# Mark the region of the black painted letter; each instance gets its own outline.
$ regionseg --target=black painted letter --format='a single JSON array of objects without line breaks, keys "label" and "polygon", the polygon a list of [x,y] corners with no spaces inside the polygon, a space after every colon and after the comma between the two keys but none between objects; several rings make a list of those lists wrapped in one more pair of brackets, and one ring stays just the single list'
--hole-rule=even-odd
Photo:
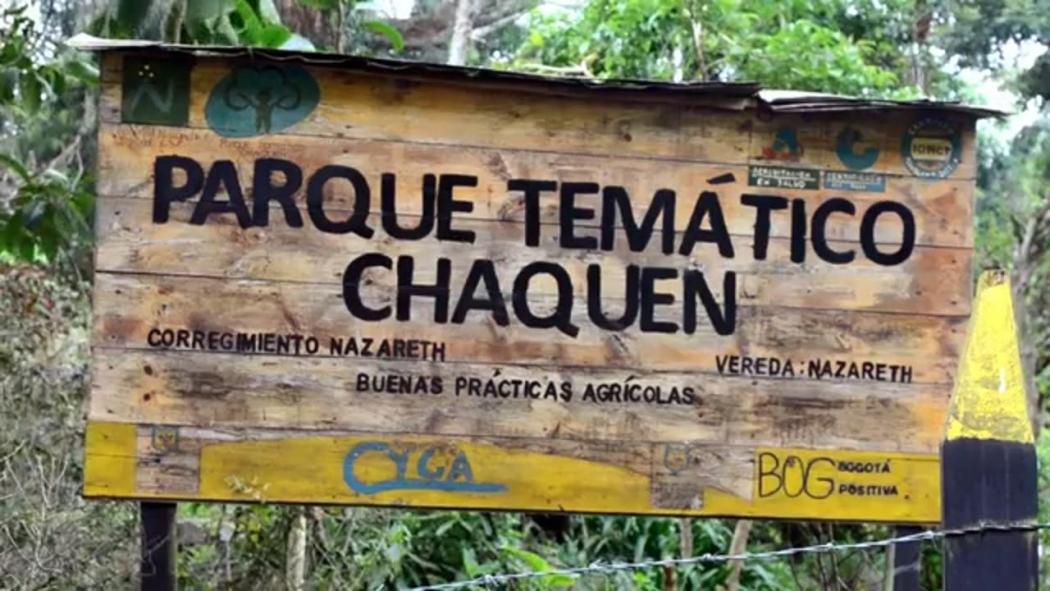
[{"label": "black painted letter", "polygon": [[[547,262],[534,262],[524,266],[515,279],[513,286],[512,297],[514,311],[520,321],[526,326],[533,328],[557,328],[571,337],[576,337],[580,329],[572,323],[573,289],[570,276],[560,265]],[[558,287],[557,305],[554,313],[546,317],[541,317],[534,314],[531,309],[528,300],[528,289],[531,278],[539,274],[547,274],[553,277]]]},{"label": "black painted letter", "polygon": [[[879,265],[890,266],[902,263],[909,258],[915,246],[916,234],[915,219],[910,209],[902,204],[891,201],[881,201],[874,204],[866,211],[862,220],[860,234],[861,244],[866,257]],[[879,216],[883,213],[895,213],[900,217],[903,228],[901,246],[896,252],[888,254],[879,251],[875,237],[875,226]]]},{"label": "black painted letter", "polygon": [[599,190],[598,183],[582,182],[565,182],[561,184],[559,207],[559,220],[560,224],[559,241],[561,247],[568,249],[598,249],[598,239],[592,236],[575,236],[575,220],[594,220],[596,211],[592,208],[582,208],[576,207],[576,195],[581,194],[596,194]]},{"label": "black painted letter", "polygon": [[[726,258],[734,258],[734,252],[731,240],[717,194],[709,191],[704,191],[700,195],[696,203],[690,220],[685,230],[679,250],[679,254],[690,256],[697,242],[712,242],[717,243],[720,255]],[[701,228],[705,218],[709,218],[711,226],[709,230]]]},{"label": "black painted letter", "polygon": [[717,334],[725,336],[735,333],[736,309],[736,289],[735,272],[731,271],[726,272],[723,281],[723,296],[724,304],[720,309],[701,271],[695,270],[685,270],[683,280],[683,306],[684,310],[683,331],[688,334],[692,334],[696,331],[697,319],[697,308],[696,303],[698,298]]},{"label": "black painted letter", "polygon": [[[153,223],[167,223],[169,216],[170,203],[178,201],[184,201],[202,190],[204,176],[202,168],[197,162],[189,158],[180,156],[162,156],[155,159],[154,170],[154,190]],[[174,172],[176,168],[183,170],[186,176],[186,182],[180,187],[174,186]]]},{"label": "black painted letter", "polygon": [[[467,314],[471,310],[490,310],[494,320],[498,326],[506,326],[510,323],[505,301],[499,285],[498,278],[493,262],[486,259],[475,260],[465,281],[461,296],[453,312],[451,322],[458,324],[463,323]],[[474,297],[480,283],[484,285],[486,297],[481,298]]]},{"label": "black painted letter", "polygon": [[[234,213],[241,228],[251,227],[252,220],[245,204],[242,190],[235,165],[229,160],[219,160],[214,163],[208,172],[204,185],[201,196],[193,212],[190,223],[196,225],[203,225],[209,215],[217,213]],[[225,188],[228,200],[220,201],[214,200],[221,188]]]},{"label": "black painted letter", "polygon": [[634,252],[641,252],[646,248],[651,239],[658,218],[662,216],[661,245],[663,254],[672,254],[674,250],[675,192],[668,189],[659,189],[654,195],[651,203],[640,225],[636,222],[628,194],[624,188],[619,186],[608,186],[603,188],[601,236],[601,250],[611,251],[614,246],[615,225],[617,208],[623,223],[623,228],[627,237],[630,250]]},{"label": "black painted letter", "polygon": [[397,222],[396,176],[391,173],[383,173],[381,177],[381,200],[382,226],[387,234],[396,239],[417,240],[424,238],[433,230],[435,220],[436,178],[434,174],[427,174],[423,176],[421,212],[419,223],[415,228],[401,228]]},{"label": "black painted letter", "polygon": [[[302,184],[302,172],[299,166],[288,160],[272,158],[262,158],[256,160],[254,168],[252,194],[253,202],[253,222],[255,226],[266,227],[269,223],[269,204],[271,200],[279,202],[284,212],[286,221],[289,226],[298,228],[303,226],[303,220],[294,200],[294,195],[300,188]],[[281,172],[286,180],[280,185],[273,185],[273,172]]]},{"label": "black painted letter", "polygon": [[854,260],[855,254],[854,250],[842,251],[835,251],[828,244],[826,236],[826,227],[827,220],[831,213],[838,212],[854,215],[856,210],[853,203],[843,198],[836,197],[828,200],[820,205],[814,212],[811,223],[811,239],[814,251],[824,261],[834,264],[848,264]]},{"label": "black painted letter", "polygon": [[626,269],[624,313],[617,319],[609,319],[602,310],[601,267],[597,264],[590,264],[587,269],[587,292],[588,314],[591,321],[600,328],[613,331],[622,331],[634,323],[637,317],[639,308],[639,267],[635,265],[628,265]]},{"label": "black painted letter", "polygon": [[[326,165],[314,173],[308,182],[307,193],[308,213],[315,226],[323,232],[338,234],[355,233],[365,238],[371,238],[374,232],[367,224],[367,219],[370,209],[370,189],[366,180],[359,171],[351,167],[336,165]],[[349,181],[354,189],[353,214],[343,222],[334,221],[327,217],[324,208],[324,189],[329,180],[341,178]]]},{"label": "black painted letter", "polygon": [[390,305],[379,308],[370,308],[363,303],[360,292],[361,284],[361,278],[365,270],[370,267],[392,268],[392,262],[390,258],[382,254],[376,253],[370,253],[355,258],[346,267],[343,277],[343,298],[347,308],[354,317],[367,321],[378,321],[389,317],[391,313]]},{"label": "black painted letter", "polygon": [[429,297],[434,298],[434,321],[438,323],[446,323],[448,318],[449,290],[451,270],[451,260],[446,258],[439,258],[437,262],[437,276],[435,285],[419,285],[413,283],[414,267],[414,259],[410,256],[399,256],[397,263],[397,301],[396,318],[400,321],[406,321],[411,320],[411,297]]},{"label": "black painted letter", "polygon": [[659,321],[655,320],[655,309],[657,305],[672,305],[676,301],[673,294],[655,292],[655,282],[664,279],[672,279],[678,277],[678,271],[670,268],[647,267],[642,269],[640,281],[640,297],[641,315],[639,327],[643,332],[674,333],[678,331],[678,326],[675,322]]},{"label": "black painted letter", "polygon": [[453,194],[455,187],[476,187],[478,179],[474,176],[451,174],[442,174],[439,179],[437,212],[437,239],[445,241],[455,241],[469,243],[475,243],[475,232],[470,230],[456,230],[451,227],[453,212],[473,212],[474,204],[469,201],[455,200]]},{"label": "black painted letter", "polygon": [[766,258],[771,229],[771,211],[780,210],[788,208],[788,200],[783,197],[766,195],[744,194],[740,197],[742,205],[756,207],[754,229],[753,255],[755,260],[765,260]]},{"label": "black painted letter", "polygon": [[510,179],[507,185],[508,191],[520,191],[524,193],[523,200],[524,204],[525,242],[526,246],[534,247],[539,245],[540,233],[540,217],[539,198],[541,192],[557,191],[557,182],[545,180],[517,179]]}]

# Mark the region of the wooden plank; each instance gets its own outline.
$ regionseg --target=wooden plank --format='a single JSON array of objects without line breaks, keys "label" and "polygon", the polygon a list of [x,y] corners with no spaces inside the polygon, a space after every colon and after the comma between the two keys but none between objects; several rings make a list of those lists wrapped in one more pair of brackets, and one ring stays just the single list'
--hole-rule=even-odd
[{"label": "wooden plank", "polygon": [[[706,516],[729,515],[807,519],[862,519],[892,522],[934,522],[939,518],[937,455],[856,452],[843,450],[803,450],[721,445],[644,444],[536,439],[439,437],[335,431],[308,436],[296,432],[273,430],[173,428],[139,425],[137,443],[123,452],[125,457],[151,457],[135,467],[136,496],[237,502],[278,500],[293,502],[587,512],[614,512]],[[158,429],[168,435],[165,446],[156,446]],[[88,450],[88,463],[101,459],[92,448]],[[172,481],[191,484],[176,491]],[[113,474],[114,478],[128,479],[128,474]]]},{"label": "wooden plank", "polygon": [[[789,313],[775,307],[740,307],[734,335],[720,336],[701,319],[694,335],[642,332],[634,325],[619,333],[599,329],[588,319],[585,302],[575,301],[571,317],[580,332],[573,338],[554,329],[531,329],[511,319],[508,326],[497,327],[484,312],[467,313],[462,324],[434,323],[433,297],[412,304],[412,321],[360,322],[347,312],[339,286],[204,278],[99,273],[96,277],[94,345],[110,347],[146,347],[152,328],[255,333],[293,333],[316,337],[324,345],[332,338],[417,339],[445,343],[447,360],[469,362],[506,362],[528,365],[614,366],[628,368],[715,372],[722,356],[775,357],[804,367],[812,361],[879,363],[911,368],[910,380],[920,383],[950,383],[965,330],[965,318],[903,315],[831,310],[800,310]],[[395,297],[394,293],[374,285],[365,288],[364,300],[377,307]],[[679,305],[666,305],[656,319],[672,322],[683,315]],[[553,301],[538,296],[529,299],[537,314],[546,314]]]},{"label": "wooden plank", "polygon": [[[403,140],[442,145],[492,147],[612,156],[623,155],[704,162],[769,164],[768,148],[774,148],[779,129],[803,131],[802,150],[792,161],[804,167],[845,169],[837,155],[838,134],[848,127],[857,129],[883,152],[869,171],[914,176],[900,156],[900,146],[911,125],[929,114],[887,116],[879,112],[860,112],[820,117],[719,110],[656,101],[604,100],[599,110],[589,97],[552,96],[543,92],[471,87],[443,81],[425,81],[333,68],[307,67],[320,89],[321,102],[308,118],[278,133],[338,138]],[[198,59],[191,76],[189,127],[207,129],[205,106],[214,88],[241,62],[220,58]],[[957,129],[960,146],[960,164],[947,175],[951,178],[973,180],[977,166],[972,117],[941,113],[937,116]],[[103,122],[121,122],[119,92],[103,90],[100,115]],[[110,60],[103,71],[104,88],[118,86],[122,69],[117,60]]]},{"label": "wooden plank", "polygon": [[[84,494],[101,497],[311,503],[930,523],[940,519],[939,446],[970,310],[975,160],[973,118],[935,110],[776,114],[734,97],[699,98],[556,91],[292,62],[136,51],[103,57],[91,393]],[[330,165],[358,170],[360,179],[309,180]],[[545,180],[543,194],[527,199],[514,180]],[[284,197],[262,196],[299,172],[304,179]],[[176,155],[188,169],[158,175],[155,162]],[[292,171],[258,172],[255,165],[278,158]],[[756,195],[784,208],[760,213]],[[529,267],[546,269],[528,281],[518,281]],[[350,263],[380,261],[344,275]]]},{"label": "wooden plank", "polygon": [[[425,174],[451,173],[478,177],[478,187],[458,189],[456,197],[473,203],[473,210],[456,215],[464,219],[522,221],[525,210],[522,191],[508,191],[508,180],[518,178],[595,183],[626,188],[636,220],[642,221],[659,189],[676,191],[675,228],[680,231],[688,226],[701,191],[716,192],[731,234],[753,236],[757,209],[741,203],[742,194],[763,194],[804,200],[809,217],[823,203],[833,197],[844,197],[856,206],[856,215],[834,214],[827,225],[828,239],[857,242],[864,213],[875,203],[888,200],[904,204],[914,214],[917,244],[958,247],[973,247],[973,223],[959,223],[972,218],[973,184],[964,180],[931,181],[912,178],[889,178],[883,193],[773,189],[748,186],[748,167],[730,164],[697,165],[692,163],[630,158],[625,153],[607,157],[537,153],[504,149],[458,148],[452,153],[447,148],[399,142],[279,136],[234,139],[220,138],[208,131],[146,126],[118,125],[100,129],[99,193],[106,196],[153,198],[153,163],[158,156],[177,154],[195,159],[207,169],[217,160],[228,159],[235,163],[245,198],[250,200],[255,160],[285,153],[303,170],[304,184],[313,172],[330,163],[359,169],[370,185],[372,211],[379,211],[382,173],[396,173],[398,213],[420,214],[422,181]],[[900,244],[901,224],[893,215],[885,215],[874,227],[877,243]],[[340,213],[353,209],[354,195],[347,187],[327,191],[325,205]],[[540,219],[547,224],[558,223],[559,194],[547,191],[540,196]],[[787,209],[771,214],[770,236],[790,237],[792,220]],[[599,195],[578,196],[579,207],[596,207],[601,216]],[[708,181],[731,174],[735,182],[712,184]],[[601,219],[577,221],[580,227],[596,227]],[[293,196],[304,213],[304,188]],[[743,252],[750,244],[739,245]]]},{"label": "wooden plank", "polygon": [[84,444],[86,456],[92,457],[93,461],[85,463],[83,488],[85,495],[118,497],[135,495],[135,456],[127,453],[128,449],[135,449],[137,433],[135,425],[126,423],[106,422],[89,422],[86,427]]},{"label": "wooden plank", "polygon": [[408,432],[429,435],[466,435],[655,442],[724,443],[780,447],[793,444],[934,453],[939,443],[939,425],[944,424],[948,385],[870,383],[861,391],[847,381],[822,382],[742,376],[714,379],[700,372],[665,372],[434,362],[306,356],[284,359],[248,354],[102,348],[98,352],[90,416],[93,420],[216,427],[259,427],[309,430],[340,429],[376,432]]},{"label": "wooden plank", "polygon": [[[575,296],[585,297],[588,265],[600,264],[605,298],[623,299],[628,265],[703,269],[710,277],[721,277],[727,271],[737,272],[738,292],[742,305],[846,309],[962,316],[968,312],[968,299],[959,296],[968,293],[971,275],[969,250],[919,246],[904,265],[881,266],[862,258],[850,265],[831,265],[813,257],[805,264],[792,264],[788,239],[772,238],[767,259],[759,262],[748,256],[724,259],[711,249],[699,249],[690,256],[670,258],[655,251],[632,252],[621,238],[612,252],[562,251],[557,245],[557,226],[550,228],[551,238],[532,249],[521,249],[521,224],[466,220],[457,226],[478,235],[477,244],[457,247],[457,258],[498,260],[497,274],[501,285],[510,287],[517,271],[532,261],[559,260],[573,281]],[[432,235],[417,241],[395,241],[379,231],[371,240],[355,234],[336,235],[290,227],[279,215],[265,228],[241,229],[233,219],[217,219],[200,226],[188,223],[194,207],[187,204],[173,204],[168,224],[151,224],[152,204],[140,199],[106,198],[99,201],[97,215],[98,241],[96,270],[107,271],[340,284],[348,262],[365,253],[381,253],[393,258],[409,255],[415,259],[420,283],[435,283],[436,260],[445,246]],[[553,281],[537,281],[532,293],[556,296],[557,288]],[[370,278],[378,285],[394,289],[394,273],[373,273]],[[461,286],[469,269],[456,266],[450,283]],[[855,243],[833,242],[831,247],[840,251],[859,248]],[[381,227],[378,213],[369,218],[370,226]],[[661,290],[672,287],[669,281],[660,281]],[[419,223],[410,219],[406,225]]]},{"label": "wooden plank", "polygon": [[[397,69],[397,77],[410,83],[438,82],[460,88],[487,91],[493,89],[512,92],[525,92],[526,96],[537,94],[548,96],[591,99],[595,98],[595,88],[576,83],[581,80],[543,77],[543,82],[536,84],[534,79],[529,81],[471,77],[460,79],[441,72],[428,72],[423,68]],[[741,87],[729,88],[725,92],[709,89],[703,90],[694,88],[692,92],[668,91],[662,88],[636,86],[632,88],[615,89],[603,84],[598,91],[603,99],[644,104],[661,103],[696,107],[702,106],[720,110],[739,111],[753,106],[752,90],[742,91]],[[100,77],[103,82],[120,84],[121,80],[123,56],[107,53],[103,56]],[[345,62],[334,64],[321,61],[314,64],[322,70],[334,68],[347,72],[382,76],[382,72]],[[135,57],[155,58],[147,51]]]},{"label": "wooden plank", "polygon": [[[592,99],[494,89],[482,92],[445,82],[422,82],[360,72],[308,67],[308,71],[320,87],[321,103],[310,117],[281,133],[336,138],[380,139],[405,139],[432,144],[493,146],[601,155],[628,154],[646,157],[664,157],[703,161],[745,162],[747,157],[749,115],[736,112],[666,103],[627,101],[606,101],[603,110],[596,110]],[[230,61],[199,59],[191,74],[189,127],[208,129],[204,109],[213,88],[230,73]],[[121,122],[119,93],[103,92],[99,118],[108,123]],[[121,80],[114,66],[105,75],[106,80]]]}]

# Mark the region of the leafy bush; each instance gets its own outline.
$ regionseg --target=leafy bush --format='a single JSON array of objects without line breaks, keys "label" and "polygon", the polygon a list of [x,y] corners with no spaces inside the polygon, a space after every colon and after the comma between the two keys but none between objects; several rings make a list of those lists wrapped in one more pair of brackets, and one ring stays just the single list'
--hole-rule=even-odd
[{"label": "leafy bush", "polygon": [[96,86],[98,75],[90,57],[54,46],[36,31],[22,8],[0,12],[0,261],[51,261],[61,258],[76,268],[83,268],[91,245],[90,218],[94,199],[89,171],[93,166],[95,117],[94,96],[88,91]]},{"label": "leafy bush", "polygon": [[86,502],[81,499],[83,423],[82,402],[88,379],[89,300],[87,286],[58,279],[49,269],[30,266],[0,267],[0,426],[0,550],[0,589],[66,589],[115,588],[131,586],[137,573],[137,524],[133,504]]}]

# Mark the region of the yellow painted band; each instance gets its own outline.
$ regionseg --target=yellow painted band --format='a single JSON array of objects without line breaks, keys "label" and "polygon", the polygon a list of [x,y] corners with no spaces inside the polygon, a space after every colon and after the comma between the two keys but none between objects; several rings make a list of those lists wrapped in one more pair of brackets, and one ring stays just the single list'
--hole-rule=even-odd
[{"label": "yellow painted band", "polygon": [[656,477],[649,468],[635,469],[551,453],[514,448],[474,440],[403,435],[356,435],[304,437],[223,442],[205,445],[200,451],[199,488],[167,491],[159,481],[144,491],[136,488],[136,424],[89,422],[87,434],[84,495],[95,497],[158,498],[216,501],[240,501],[646,514],[662,514],[934,523],[940,520],[939,457],[932,455],[830,450],[759,448],[739,461],[753,464],[753,471],[740,474],[751,486],[735,493],[699,483],[707,475],[681,473],[673,486],[685,487],[692,504],[675,507],[660,504],[655,492],[670,476]]},{"label": "yellow painted band", "polygon": [[135,495],[136,463],[136,440],[137,426],[133,424],[90,421],[86,425],[85,446],[84,485],[83,492],[86,497],[126,497]]},{"label": "yellow painted band", "polygon": [[967,438],[1033,443],[1034,439],[1028,413],[1024,373],[1021,358],[1010,282],[1003,272],[985,272],[980,278],[966,343],[960,362],[953,394],[946,436],[949,440]]},{"label": "yellow painted band", "polygon": [[697,486],[697,506],[690,508],[655,507],[652,476],[615,465],[473,441],[429,437],[371,435],[342,437],[316,437],[219,443],[202,448],[199,497],[210,499],[279,502],[647,514],[714,515],[932,523],[940,520],[939,458],[933,455],[823,450],[759,449],[755,451],[752,499],[714,488]]}]

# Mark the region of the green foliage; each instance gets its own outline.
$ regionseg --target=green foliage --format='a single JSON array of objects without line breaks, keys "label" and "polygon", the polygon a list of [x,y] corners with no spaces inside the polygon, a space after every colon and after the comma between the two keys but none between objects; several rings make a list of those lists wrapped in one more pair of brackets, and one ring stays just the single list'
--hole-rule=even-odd
[{"label": "green foliage", "polygon": [[[260,505],[232,507],[209,504],[183,504],[179,519],[197,522],[207,538],[184,548],[179,584],[185,589],[272,587],[280,585],[288,534],[297,515],[308,515],[308,588],[359,589],[404,588],[504,573],[543,572],[592,564],[660,559],[680,555],[681,519],[628,517],[571,517],[561,540],[549,538],[530,517],[519,514],[448,511],[431,512],[377,509],[299,508]],[[542,591],[568,588],[586,590],[636,589],[642,591],[663,591],[672,576],[677,589],[701,591],[726,583],[731,566],[722,564],[585,576],[549,575],[515,583],[514,589]],[[748,563],[741,574],[742,590],[773,591],[791,587],[791,576],[786,563]],[[726,551],[733,531],[720,520],[690,520],[695,553],[721,553]],[[753,550],[780,543],[772,527],[762,526],[753,535]],[[221,541],[225,530],[230,541]]]},{"label": "green foliage", "polygon": [[[397,28],[385,21],[362,17],[370,3],[362,3],[357,0],[298,0],[299,4],[322,11],[330,18],[335,19],[340,37],[340,44],[346,41],[347,33],[354,31],[371,34],[381,38],[389,45],[394,53],[400,53],[405,48],[405,41],[403,36]],[[352,45],[361,53],[368,53],[365,49],[368,44],[364,39],[359,39]]]},{"label": "green foliage", "polygon": [[116,0],[88,27],[94,34],[116,38],[143,38],[183,43],[249,46],[279,48],[298,38],[282,22],[272,0]]},{"label": "green foliage", "polygon": [[[1050,523],[1050,432],[1044,429],[1037,443],[1037,460],[1040,467],[1038,478],[1039,503],[1038,518],[1039,523]],[[1043,581],[1047,580],[1046,573],[1050,573],[1050,554],[1042,552],[1040,556],[1040,571],[1043,575]],[[1041,547],[1046,548],[1050,543],[1050,530],[1040,530]]]},{"label": "green foliage", "polygon": [[388,23],[377,20],[366,20],[361,25],[364,30],[380,36],[386,39],[391,45],[395,53],[403,51],[406,42],[398,29]]},{"label": "green foliage", "polygon": [[[860,96],[893,96],[900,81],[895,73],[872,63],[875,53],[874,44],[863,40],[851,40],[841,32],[805,19],[791,22],[772,33],[753,37],[754,47],[734,47],[729,59],[739,67],[738,78],[762,81],[763,85],[775,88],[821,90]],[[804,48],[805,60],[798,60],[800,48]]]},{"label": "green foliage", "polygon": [[916,92],[902,87],[901,72],[908,62],[900,49],[898,27],[873,36],[868,34],[887,22],[896,22],[903,1],[868,3],[864,12],[844,0],[825,0],[821,2],[767,2],[747,0],[716,0],[709,2],[682,2],[678,0],[591,0],[579,14],[557,13],[547,15],[537,12],[528,37],[518,53],[516,65],[526,67],[535,62],[567,71],[607,78],[758,80],[767,86],[862,95],[894,96]]},{"label": "green foliage", "polygon": [[1028,71],[1017,71],[1009,56],[1025,44],[1040,45],[1045,49],[1050,43],[1050,0],[942,0],[936,3],[936,18],[943,23],[939,30],[941,44],[947,52],[956,56],[962,66],[1003,71],[1004,75],[1015,79],[1014,87],[1024,98],[1035,97],[1050,99],[1050,52],[1044,52]]},{"label": "green foliage", "polygon": [[1006,43],[1028,40],[1050,44],[1050,0],[944,0],[935,4],[938,19],[949,24],[943,30],[942,43],[947,51],[959,56],[964,66],[989,67],[999,58]]},{"label": "green foliage", "polygon": [[[519,560],[528,570],[526,571],[545,573],[555,570],[553,566],[546,560],[537,554],[523,549],[511,547],[507,547],[503,549],[507,554]],[[538,583],[547,588],[555,588],[572,586],[575,582],[577,577],[571,575],[561,574],[553,574],[536,580]]]},{"label": "green foliage", "polygon": [[38,175],[31,174],[22,164],[12,157],[0,155],[0,165],[15,173],[16,180],[20,186],[14,198],[7,203],[10,212],[0,215],[0,253],[12,260],[31,261],[53,261],[60,253],[81,246],[76,242],[89,240],[90,228],[88,221],[93,203],[93,194],[80,182],[65,175],[62,171],[50,168]]},{"label": "green foliage", "polygon": [[604,1],[589,2],[577,17],[558,13],[548,16],[537,15],[520,55],[521,60],[537,60],[546,65],[568,67],[584,64],[595,76],[606,78],[639,78],[668,79],[674,75],[675,49],[686,46],[688,35],[682,26],[684,17],[681,3],[664,0],[633,0],[622,2]]},{"label": "green foliage", "polygon": [[90,315],[88,286],[43,268],[25,265],[0,267],[0,474],[0,589],[129,589],[135,580],[137,525],[134,504],[86,501],[81,498],[83,415],[81,395],[89,380],[89,339]]},{"label": "green foliage", "polygon": [[1039,408],[1045,410],[1050,403],[1050,290],[1045,288],[1050,282],[1050,122],[1045,119],[1019,133],[1008,148],[1007,156],[997,155],[985,169],[977,204],[978,242],[978,264],[983,268],[1013,268],[1015,281],[1022,290],[1019,294],[1026,308],[1025,331],[1027,342],[1024,347],[1039,400]]},{"label": "green foliage", "polygon": [[0,261],[53,261],[66,255],[79,264],[85,256],[91,239],[90,220],[93,200],[90,184],[88,154],[93,121],[89,91],[97,87],[97,71],[86,56],[64,50],[54,57],[45,57],[51,50],[41,45],[37,34],[22,8],[0,13],[0,128],[0,239]]}]

